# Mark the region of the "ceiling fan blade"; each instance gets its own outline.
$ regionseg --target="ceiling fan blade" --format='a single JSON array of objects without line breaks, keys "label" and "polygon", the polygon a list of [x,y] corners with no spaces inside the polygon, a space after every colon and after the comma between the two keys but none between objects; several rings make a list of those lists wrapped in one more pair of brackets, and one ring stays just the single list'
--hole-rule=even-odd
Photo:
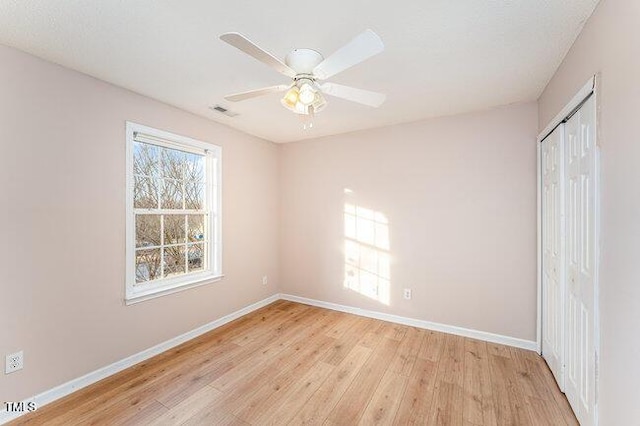
[{"label": "ceiling fan blade", "polygon": [[285,75],[292,78],[296,75],[296,72],[280,60],[258,46],[239,33],[232,32],[223,34],[220,37],[221,40],[240,50]]},{"label": "ceiling fan blade", "polygon": [[328,78],[366,60],[367,59],[380,53],[384,50],[384,45],[380,37],[372,29],[367,29],[328,57],[314,68],[313,73],[316,78],[323,80]]},{"label": "ceiling fan blade", "polygon": [[227,101],[235,102],[257,97],[276,92],[281,92],[287,90],[291,85],[279,85],[253,90],[239,93],[228,95],[224,97]]},{"label": "ceiling fan blade", "polygon": [[320,87],[323,93],[350,101],[373,107],[378,107],[386,100],[386,95],[379,93],[333,83],[323,83]]}]

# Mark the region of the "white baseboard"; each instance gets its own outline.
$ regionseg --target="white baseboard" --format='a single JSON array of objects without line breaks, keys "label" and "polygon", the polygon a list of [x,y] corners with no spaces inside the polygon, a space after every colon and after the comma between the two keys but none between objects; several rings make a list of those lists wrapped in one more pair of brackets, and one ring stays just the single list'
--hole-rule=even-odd
[{"label": "white baseboard", "polygon": [[[116,362],[39,394],[22,402],[34,402],[38,408],[70,394],[85,387],[170,349],[234,320],[280,299],[279,294],[278,293],[202,326]],[[4,404],[0,409],[0,425],[19,417],[27,412],[8,412]]]},{"label": "white baseboard", "polygon": [[327,302],[286,294],[280,294],[281,299],[334,310],[380,320],[441,332],[472,338],[489,342],[501,344],[529,350],[537,351],[538,346],[536,342],[508,336],[500,335],[482,331],[415,319],[384,313],[343,305]]},{"label": "white baseboard", "polygon": [[[537,343],[532,341],[475,330],[378,312],[286,294],[276,294],[169,340],[68,382],[22,401],[26,404],[30,402],[35,403],[38,408],[70,394],[76,391],[170,349],[280,299],[296,302],[395,323],[467,337],[521,348],[536,351]],[[26,413],[7,412],[4,406],[0,408],[0,426]]]}]

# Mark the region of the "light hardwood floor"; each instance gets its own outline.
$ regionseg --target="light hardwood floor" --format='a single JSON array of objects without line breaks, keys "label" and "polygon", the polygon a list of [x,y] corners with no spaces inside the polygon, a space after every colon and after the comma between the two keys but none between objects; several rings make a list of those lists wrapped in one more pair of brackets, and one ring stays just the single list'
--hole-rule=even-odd
[{"label": "light hardwood floor", "polygon": [[565,398],[558,389],[544,361],[533,352],[485,342],[361,317],[285,301],[279,301],[64,398],[17,420],[16,424],[86,425],[90,424],[217,425],[300,425],[304,424],[349,425],[395,424],[400,425],[578,425]]}]

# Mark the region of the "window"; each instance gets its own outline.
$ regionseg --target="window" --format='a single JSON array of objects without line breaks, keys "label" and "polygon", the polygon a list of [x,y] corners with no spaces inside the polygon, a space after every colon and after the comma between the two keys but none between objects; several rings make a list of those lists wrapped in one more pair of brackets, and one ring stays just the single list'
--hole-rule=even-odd
[{"label": "window", "polygon": [[127,127],[127,190],[126,263],[126,301],[131,303],[214,281],[221,277],[220,198],[220,147],[128,122]]}]

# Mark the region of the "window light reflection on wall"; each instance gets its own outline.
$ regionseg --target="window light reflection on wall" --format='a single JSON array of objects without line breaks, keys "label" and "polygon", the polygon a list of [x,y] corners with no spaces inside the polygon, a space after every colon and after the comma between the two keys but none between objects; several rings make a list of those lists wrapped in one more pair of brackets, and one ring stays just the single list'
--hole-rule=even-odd
[{"label": "window light reflection on wall", "polygon": [[[383,213],[347,202],[344,206],[345,260],[345,273],[344,286],[356,292],[386,305],[390,304],[390,256],[389,223],[388,219]],[[353,194],[351,190],[345,187],[345,194]]]}]

